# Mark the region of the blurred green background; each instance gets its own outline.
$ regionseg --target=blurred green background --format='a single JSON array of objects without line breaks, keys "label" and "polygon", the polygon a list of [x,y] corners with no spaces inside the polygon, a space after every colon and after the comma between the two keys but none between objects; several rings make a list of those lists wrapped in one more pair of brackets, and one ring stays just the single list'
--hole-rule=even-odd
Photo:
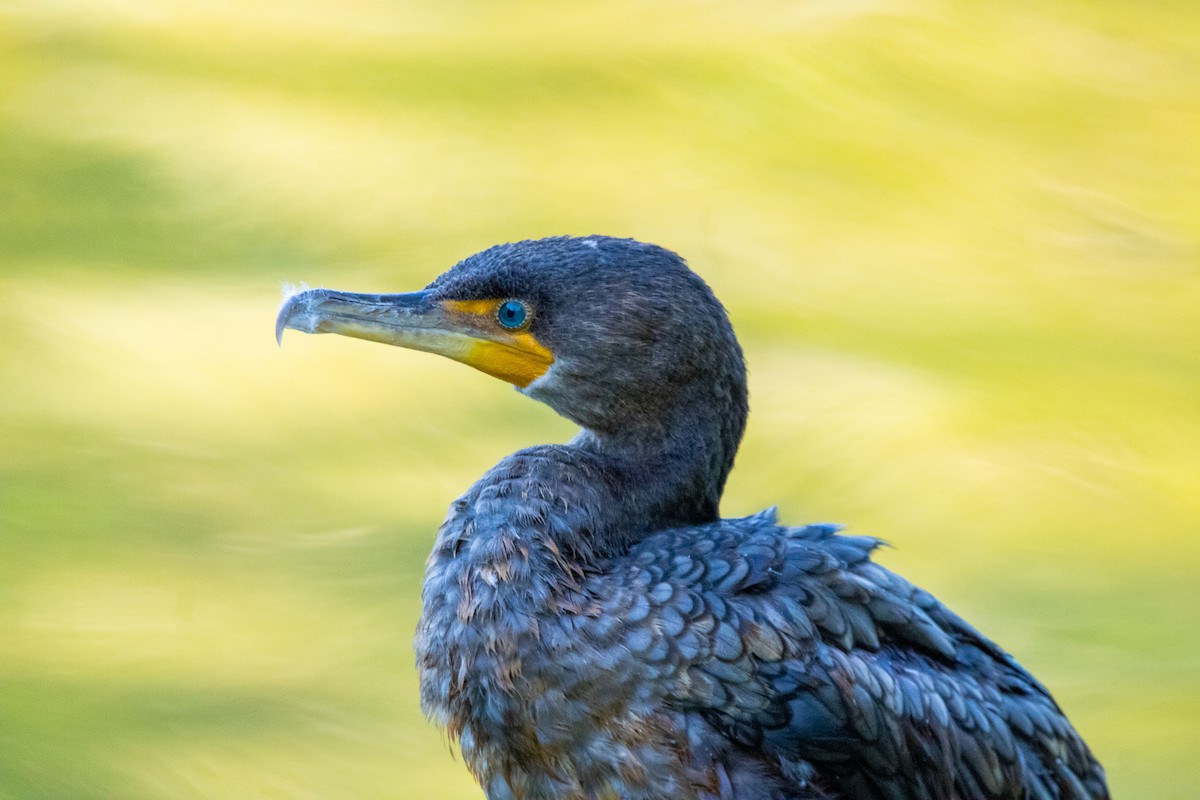
[{"label": "blurred green background", "polygon": [[290,336],[278,351],[271,330],[284,280],[369,292],[417,289],[456,260],[495,242],[563,233],[629,235],[681,251],[728,305],[751,363],[752,422],[723,506],[733,516],[778,503],[785,521],[836,520],[894,543],[881,560],[927,587],[999,641],[1048,684],[1108,769],[1115,794],[1125,799],[1194,797],[1200,711],[1200,14],[1185,2],[754,2],[408,3],[379,0],[11,0],[0,5],[0,798],[479,798],[470,776],[418,710],[411,646],[424,558],[447,504],[498,458],[529,443],[566,440],[572,426],[498,382],[448,361],[345,339]]}]

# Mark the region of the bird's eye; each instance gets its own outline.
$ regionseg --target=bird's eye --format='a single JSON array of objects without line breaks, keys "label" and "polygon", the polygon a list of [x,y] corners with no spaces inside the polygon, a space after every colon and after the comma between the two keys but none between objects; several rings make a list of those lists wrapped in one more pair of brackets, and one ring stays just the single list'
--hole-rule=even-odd
[{"label": "bird's eye", "polygon": [[528,310],[525,304],[518,300],[508,300],[500,305],[497,312],[498,320],[501,326],[507,329],[516,329],[522,327],[526,322],[528,318]]}]

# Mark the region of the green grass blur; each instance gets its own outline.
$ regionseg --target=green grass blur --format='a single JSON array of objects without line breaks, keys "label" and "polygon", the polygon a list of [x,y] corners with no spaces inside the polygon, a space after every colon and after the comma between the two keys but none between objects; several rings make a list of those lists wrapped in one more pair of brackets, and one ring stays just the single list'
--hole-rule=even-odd
[{"label": "green grass blur", "polygon": [[460,258],[495,242],[563,233],[631,235],[679,250],[711,283],[731,311],[751,363],[752,421],[723,509],[732,516],[778,503],[785,521],[836,520],[894,543],[881,560],[924,585],[999,641],[1048,684],[1108,768],[1115,795],[1126,800],[1194,797],[1200,705],[1200,14],[1183,2],[706,2],[448,3],[189,0],[18,0],[0,5],[0,798],[479,798],[478,789],[419,711],[410,645],[424,557],[447,504],[498,458],[524,445],[570,437],[571,426],[497,382],[448,361],[350,340],[290,335],[278,351],[271,329],[284,280],[369,292],[416,289]]}]

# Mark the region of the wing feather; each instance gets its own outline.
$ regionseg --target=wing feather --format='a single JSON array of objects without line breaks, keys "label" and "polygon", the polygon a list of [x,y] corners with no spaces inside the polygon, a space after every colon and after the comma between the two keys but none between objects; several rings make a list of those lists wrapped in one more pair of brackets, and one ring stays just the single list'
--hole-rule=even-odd
[{"label": "wing feather", "polygon": [[840,797],[925,799],[1046,797],[1097,800],[1108,797],[1102,770],[1046,690],[1006,653],[927,593],[870,560],[879,540],[840,534],[836,526],[779,527],[770,511],[753,517],[656,534],[639,543],[621,564],[594,579],[591,588],[622,619],[616,634],[633,655],[650,663],[667,706],[702,718],[730,744],[763,752],[783,775],[803,774],[811,784]]}]

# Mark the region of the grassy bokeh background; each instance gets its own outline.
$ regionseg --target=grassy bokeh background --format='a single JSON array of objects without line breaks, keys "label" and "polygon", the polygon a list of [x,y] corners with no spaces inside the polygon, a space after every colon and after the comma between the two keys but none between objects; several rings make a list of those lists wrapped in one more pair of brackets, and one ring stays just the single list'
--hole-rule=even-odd
[{"label": "grassy bokeh background", "polygon": [[836,520],[893,542],[882,561],[926,586],[1007,647],[1051,687],[1108,768],[1115,794],[1127,800],[1194,797],[1200,701],[1200,17],[1188,3],[1064,2],[647,2],[520,3],[234,0],[19,0],[0,5],[0,798],[479,798],[478,790],[418,709],[410,646],[424,558],[447,503],[497,459],[526,444],[568,438],[571,426],[497,382],[448,361],[343,339],[291,337],[277,350],[271,327],[284,280],[373,292],[415,289],[460,258],[494,242],[562,233],[634,235],[681,251],[728,305],[751,362],[752,423],[724,504],[731,516],[778,503],[785,521]]}]

